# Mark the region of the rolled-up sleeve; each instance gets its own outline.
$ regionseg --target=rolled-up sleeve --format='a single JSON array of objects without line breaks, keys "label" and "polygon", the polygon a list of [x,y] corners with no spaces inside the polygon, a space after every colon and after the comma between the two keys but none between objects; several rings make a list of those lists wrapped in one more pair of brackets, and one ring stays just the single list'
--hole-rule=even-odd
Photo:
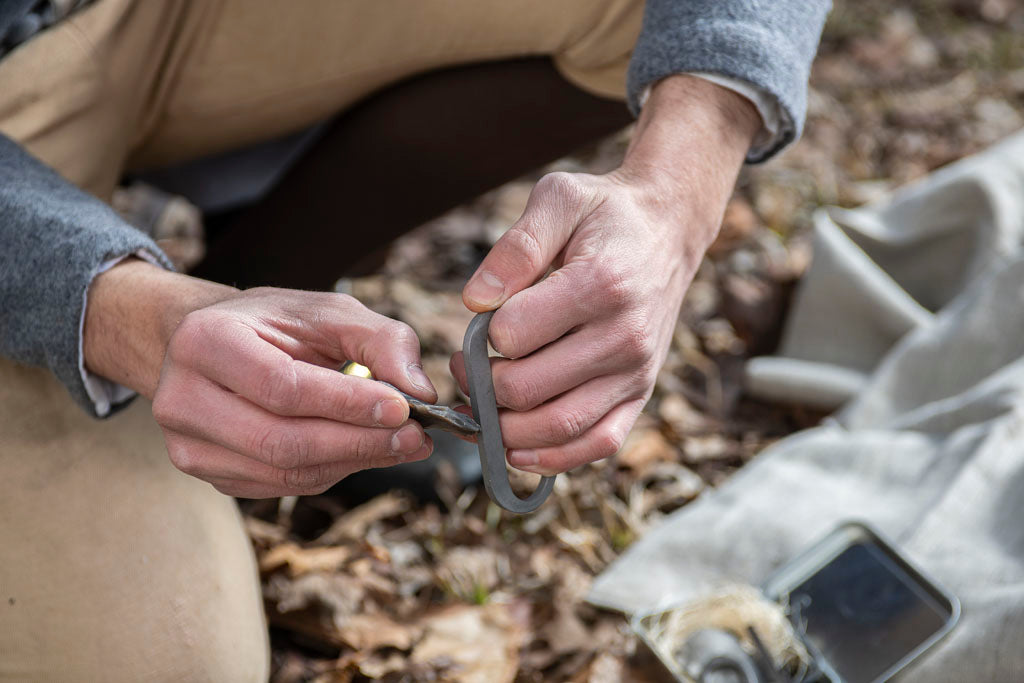
[{"label": "rolled-up sleeve", "polygon": [[[0,355],[27,364],[49,368],[85,410],[98,417],[110,410],[109,401],[96,399],[96,387],[87,388],[82,355],[82,325],[89,284],[104,266],[126,255],[145,255],[153,262],[171,269],[171,263],[150,238],[121,219],[109,206],[74,186],[0,134]],[[131,394],[115,392],[114,400],[122,400]]]},{"label": "rolled-up sleeve", "polygon": [[635,114],[639,112],[644,92],[653,84],[670,75],[682,73],[714,74],[748,83],[759,92],[765,93],[777,102],[781,123],[778,133],[764,144],[754,146],[746,159],[752,163],[765,160],[799,137],[805,118],[809,72],[831,2],[825,0],[647,0],[642,29],[631,60],[627,81],[628,103]]}]

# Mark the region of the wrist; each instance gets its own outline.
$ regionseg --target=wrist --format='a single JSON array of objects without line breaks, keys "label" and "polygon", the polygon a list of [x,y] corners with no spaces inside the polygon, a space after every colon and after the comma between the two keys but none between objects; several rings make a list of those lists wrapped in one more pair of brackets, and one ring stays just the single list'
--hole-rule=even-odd
[{"label": "wrist", "polygon": [[237,289],[171,272],[132,257],[96,277],[89,288],[83,335],[83,354],[86,368],[94,374],[130,388],[150,398],[155,391],[168,341],[182,319],[190,312],[236,295]]},{"label": "wrist", "polygon": [[643,178],[687,179],[686,168],[680,161],[690,161],[702,154],[710,154],[721,159],[723,164],[738,170],[763,123],[753,103],[735,92],[699,77],[681,74],[668,77],[655,84],[637,122],[636,130],[622,165],[624,170]]},{"label": "wrist", "polygon": [[619,180],[650,194],[655,203],[666,210],[686,213],[676,217],[690,224],[695,220],[704,227],[702,238],[710,245],[720,224],[721,216],[747,152],[762,124],[760,116],[752,103],[737,93],[700,78],[687,75],[675,75],[655,84],[641,114],[634,136],[621,166],[612,174]]}]

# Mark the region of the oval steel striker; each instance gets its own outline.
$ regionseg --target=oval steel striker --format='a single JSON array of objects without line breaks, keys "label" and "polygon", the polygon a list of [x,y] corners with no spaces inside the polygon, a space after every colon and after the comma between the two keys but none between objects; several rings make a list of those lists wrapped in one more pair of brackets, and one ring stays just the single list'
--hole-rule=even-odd
[{"label": "oval steel striker", "polygon": [[465,368],[474,418],[481,428],[478,438],[478,446],[485,488],[491,499],[501,507],[513,513],[522,514],[535,510],[546,500],[553,488],[555,476],[543,476],[537,488],[527,499],[519,498],[511,488],[506,467],[506,455],[502,436],[487,349],[488,329],[494,310],[476,315],[467,327],[463,348]]}]

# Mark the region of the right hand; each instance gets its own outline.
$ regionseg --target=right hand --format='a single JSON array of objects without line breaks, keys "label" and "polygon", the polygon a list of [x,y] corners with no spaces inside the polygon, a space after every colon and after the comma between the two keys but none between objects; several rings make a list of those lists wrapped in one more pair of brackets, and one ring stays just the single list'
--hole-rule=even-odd
[{"label": "right hand", "polygon": [[[242,292],[139,264],[109,270],[115,275],[89,295],[86,359],[92,371],[153,396],[153,413],[164,434],[170,459],[178,469],[208,482],[227,495],[251,498],[317,494],[355,471],[423,459],[430,455],[433,445],[418,423],[409,421],[409,406],[399,393],[381,383],[336,372],[343,360],[353,360],[369,367],[374,376],[424,400],[436,401],[436,393],[421,368],[418,339],[409,326],[372,312],[348,295],[262,288]],[[162,309],[162,340],[146,353],[125,349],[121,358],[139,357],[136,374],[112,350],[111,338],[131,346],[148,334],[144,321],[170,291],[175,298]],[[141,301],[142,309],[120,315],[120,324],[136,328],[117,331],[116,311]],[[141,289],[130,296],[130,283]]]}]

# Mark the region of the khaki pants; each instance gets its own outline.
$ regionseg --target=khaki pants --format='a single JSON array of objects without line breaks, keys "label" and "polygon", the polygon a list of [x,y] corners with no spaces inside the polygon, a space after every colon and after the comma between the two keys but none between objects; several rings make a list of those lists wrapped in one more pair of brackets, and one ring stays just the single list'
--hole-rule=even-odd
[{"label": "khaki pants", "polygon": [[[564,77],[595,94],[622,97],[627,61],[640,24],[643,3],[632,0],[388,0],[273,2],[266,0],[101,0],[33,39],[0,62],[0,129],[78,186],[106,199],[126,168],[165,164],[236,147],[303,128],[342,109],[382,86],[416,73],[446,65],[530,55],[551,55]],[[0,360],[0,679],[103,681],[178,680],[243,681],[266,679],[269,658],[256,569],[235,504],[202,482],[179,473],[167,461],[161,436],[143,400],[104,422],[87,418],[48,373]]]}]

